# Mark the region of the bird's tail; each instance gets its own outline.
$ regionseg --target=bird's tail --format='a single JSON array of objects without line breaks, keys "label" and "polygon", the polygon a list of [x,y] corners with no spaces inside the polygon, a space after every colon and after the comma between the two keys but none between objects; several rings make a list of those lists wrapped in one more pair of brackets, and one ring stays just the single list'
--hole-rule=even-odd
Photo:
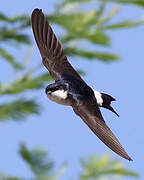
[{"label": "bird's tail", "polygon": [[101,93],[103,101],[102,106],[103,107],[107,109],[108,109],[114,113],[119,117],[118,113],[115,111],[111,105],[111,104],[112,101],[116,101],[116,99],[109,95],[104,93]]}]

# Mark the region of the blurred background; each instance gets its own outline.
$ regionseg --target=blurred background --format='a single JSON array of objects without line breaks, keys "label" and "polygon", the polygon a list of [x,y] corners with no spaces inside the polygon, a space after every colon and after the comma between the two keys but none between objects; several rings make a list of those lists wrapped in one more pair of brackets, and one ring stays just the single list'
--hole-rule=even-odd
[{"label": "blurred background", "polygon": [[[144,56],[143,52],[144,46],[144,0],[74,0],[48,1],[32,0],[18,1],[19,0],[10,1],[6,0],[1,2],[0,9],[0,117],[0,179],[11,180],[33,179],[42,180],[51,180],[55,179],[70,180],[77,179],[81,180],[98,179],[137,179],[142,180],[144,176],[143,157],[144,146],[143,133],[143,128],[144,124],[142,116],[143,108],[143,94],[144,90],[143,79]],[[41,58],[32,33],[30,22],[30,17],[34,8],[41,8],[47,17],[56,35],[60,40],[71,64],[76,68],[86,82],[95,89],[110,94],[118,100],[112,104],[120,116],[119,118],[109,111],[101,109],[106,122],[133,160],[132,162],[123,159],[106,147],[89,129],[73,111],[72,108],[56,104],[48,100],[45,94],[45,88],[52,80],[46,69],[41,62]]]}]

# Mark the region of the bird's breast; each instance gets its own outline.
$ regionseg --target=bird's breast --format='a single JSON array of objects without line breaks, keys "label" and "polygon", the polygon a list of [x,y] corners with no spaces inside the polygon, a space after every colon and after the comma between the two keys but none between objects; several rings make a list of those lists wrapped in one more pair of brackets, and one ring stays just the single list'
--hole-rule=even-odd
[{"label": "bird's breast", "polygon": [[64,105],[68,105],[69,107],[70,103],[70,102],[68,98],[68,92],[62,89],[60,90],[55,90],[57,91],[47,93],[47,97],[52,101],[56,102],[56,103]]}]

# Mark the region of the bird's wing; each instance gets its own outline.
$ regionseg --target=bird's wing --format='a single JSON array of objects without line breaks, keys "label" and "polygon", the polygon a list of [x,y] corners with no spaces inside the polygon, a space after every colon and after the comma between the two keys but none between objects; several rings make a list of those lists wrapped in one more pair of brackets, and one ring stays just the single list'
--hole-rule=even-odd
[{"label": "bird's wing", "polygon": [[131,160],[132,160],[125,151],[124,149],[118,140],[106,124],[102,116],[99,108],[94,97],[89,99],[84,101],[77,102],[73,102],[73,106],[72,106],[75,113],[81,117],[81,118],[88,126],[99,139],[107,146],[113,151],[121,156],[126,159]]},{"label": "bird's wing", "polygon": [[32,26],[33,31],[36,42],[39,49],[42,57],[42,61],[44,65],[48,70],[52,76],[55,80],[59,80],[60,79],[66,75],[71,75],[76,77],[81,80],[82,80],[78,73],[77,73],[68,61],[67,58],[64,53],[60,43],[57,39],[53,31],[48,22],[44,16],[44,15],[42,11],[43,10],[35,9],[32,14],[31,18]]}]

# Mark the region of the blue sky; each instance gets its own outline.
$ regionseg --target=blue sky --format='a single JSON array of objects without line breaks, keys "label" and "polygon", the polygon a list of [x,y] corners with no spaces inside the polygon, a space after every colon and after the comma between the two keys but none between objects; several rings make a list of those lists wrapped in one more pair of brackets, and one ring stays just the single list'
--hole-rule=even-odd
[{"label": "blue sky", "polygon": [[[101,109],[106,122],[115,134],[134,161],[131,162],[121,159],[126,168],[139,172],[141,176],[140,179],[142,180],[144,175],[143,166],[144,157],[143,156],[144,147],[143,132],[144,127],[143,114],[143,97],[144,87],[143,83],[144,61],[144,37],[143,26],[131,29],[114,31],[108,32],[112,39],[112,46],[108,49],[111,51],[121,55],[122,59],[119,61],[111,63],[103,63],[99,61],[85,61],[82,59],[78,59],[78,61],[71,61],[72,57],[70,60],[74,67],[83,69],[88,74],[83,77],[89,85],[96,89],[109,94],[115,97],[117,101],[113,103],[113,107],[117,110],[120,115],[119,119],[112,112]],[[30,170],[20,158],[18,154],[19,143],[23,141],[30,148],[41,146],[48,150],[52,159],[56,162],[58,168],[66,161],[69,165],[67,171],[64,176],[65,180],[72,176],[75,180],[80,169],[79,159],[88,157],[91,154],[95,154],[102,155],[107,152],[112,155],[112,158],[120,158],[105,146],[87,127],[78,116],[76,116],[70,107],[61,106],[52,102],[47,99],[43,88],[42,90],[36,91],[32,94],[28,94],[28,97],[34,96],[43,106],[43,113],[39,116],[31,116],[23,123],[18,124],[14,122],[6,123],[2,123],[0,126],[0,139],[1,145],[0,162],[0,172],[8,173],[11,175],[18,175],[24,177],[31,177]],[[19,0],[11,1],[6,0],[1,3],[0,10],[8,15],[15,15],[28,12],[29,16],[35,7],[42,8],[45,13],[52,12],[56,0],[47,1],[33,0],[17,1]],[[143,16],[143,9],[130,6],[125,6],[115,20],[134,19]],[[0,80],[9,81],[9,77],[13,77],[13,72],[10,70],[6,70],[7,66],[4,62],[1,65],[1,75]],[[35,44],[31,60],[32,65],[37,64],[41,62],[41,58],[37,49]],[[23,55],[20,51],[24,52],[22,47],[16,55],[18,58],[23,59]],[[59,33],[57,28],[53,26],[57,36]],[[45,67],[41,71],[46,72]]]}]

